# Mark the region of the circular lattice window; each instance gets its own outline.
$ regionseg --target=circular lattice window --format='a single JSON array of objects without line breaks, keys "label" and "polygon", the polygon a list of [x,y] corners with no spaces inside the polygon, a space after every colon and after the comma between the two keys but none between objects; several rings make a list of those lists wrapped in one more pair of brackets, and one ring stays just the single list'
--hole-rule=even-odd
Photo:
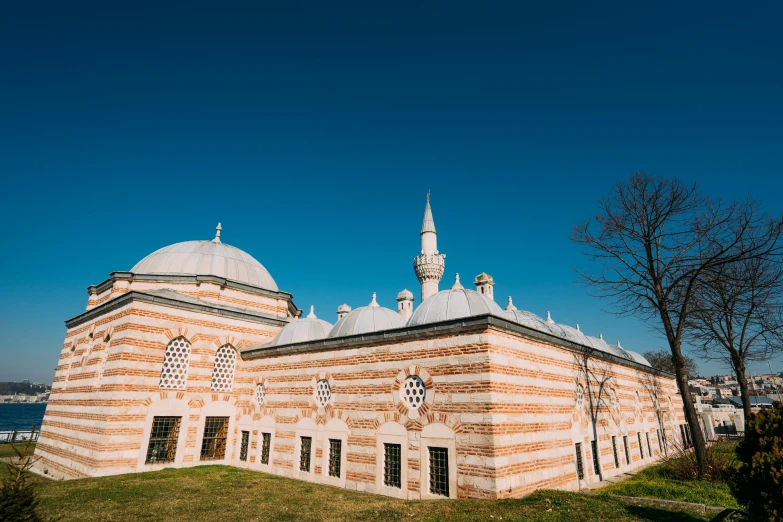
[{"label": "circular lattice window", "polygon": [[260,383],[256,385],[255,398],[255,399],[258,405],[263,405],[265,400],[265,393],[266,393],[264,384]]},{"label": "circular lattice window", "polygon": [[160,388],[185,389],[191,346],[186,339],[179,337],[169,342],[165,352],[160,381]]},{"label": "circular lattice window", "polygon": [[235,351],[230,345],[225,345],[217,350],[212,377],[211,389],[215,391],[230,392],[232,389],[237,356]]},{"label": "circular lattice window", "polygon": [[315,392],[315,398],[318,405],[322,407],[326,406],[331,398],[331,388],[329,382],[323,379],[317,382]]},{"label": "circular lattice window", "polygon": [[403,403],[409,408],[415,410],[419,409],[423,405],[426,394],[426,387],[422,379],[414,374],[405,379],[400,392]]}]

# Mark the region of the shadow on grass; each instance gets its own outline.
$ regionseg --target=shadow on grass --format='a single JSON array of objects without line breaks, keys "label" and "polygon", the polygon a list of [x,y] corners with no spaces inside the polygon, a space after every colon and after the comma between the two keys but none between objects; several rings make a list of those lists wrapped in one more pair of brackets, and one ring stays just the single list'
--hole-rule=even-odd
[{"label": "shadow on grass", "polygon": [[701,521],[704,519],[686,512],[678,512],[665,510],[649,506],[627,506],[626,509],[629,514],[642,520],[648,521],[691,522]]}]

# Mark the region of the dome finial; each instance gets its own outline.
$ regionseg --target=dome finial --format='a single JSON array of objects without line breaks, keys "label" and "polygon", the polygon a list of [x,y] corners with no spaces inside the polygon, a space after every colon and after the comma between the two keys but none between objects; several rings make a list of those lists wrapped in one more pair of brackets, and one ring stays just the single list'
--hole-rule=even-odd
[{"label": "dome finial", "polygon": [[581,332],[579,324],[577,322],[576,326],[576,330]]},{"label": "dome finial", "polygon": [[372,297],[372,301],[370,302],[368,306],[376,308],[380,306],[379,305],[377,302],[376,297],[376,292],[373,292]]},{"label": "dome finial", "polygon": [[617,347],[622,349],[622,347],[619,339],[617,342]]},{"label": "dome finial", "polygon": [[508,304],[506,308],[507,311],[517,310],[517,309],[514,305],[512,300],[512,296],[508,296]]},{"label": "dome finial", "polygon": [[464,289],[460,282],[460,278],[459,273],[456,273],[455,276],[455,282],[453,286],[452,285],[452,289]]},{"label": "dome finial", "polygon": [[604,341],[602,333],[599,333],[599,339],[602,341]]},{"label": "dome finial", "polygon": [[547,311],[547,315],[546,322],[549,324],[553,324],[554,322],[551,317],[551,315],[549,311]]},{"label": "dome finial", "polygon": [[218,223],[217,227],[216,228],[216,235],[214,239],[213,240],[214,243],[221,243],[220,237],[222,228],[221,223]]},{"label": "dome finial", "polygon": [[309,314],[305,317],[308,319],[317,319],[316,315],[314,313],[314,307],[315,306],[311,305]]}]

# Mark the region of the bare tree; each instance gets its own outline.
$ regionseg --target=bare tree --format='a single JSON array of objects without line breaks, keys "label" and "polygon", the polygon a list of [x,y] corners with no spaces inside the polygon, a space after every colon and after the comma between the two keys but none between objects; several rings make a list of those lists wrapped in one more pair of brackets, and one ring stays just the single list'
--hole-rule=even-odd
[{"label": "bare tree", "polygon": [[653,404],[653,409],[658,427],[657,432],[659,436],[659,451],[668,456],[667,434],[666,425],[666,412],[661,408],[660,399],[662,395],[660,380],[657,374],[649,372],[638,372],[638,378],[647,396]]},{"label": "bare tree", "polygon": [[767,256],[777,251],[782,222],[768,218],[753,202],[735,202],[727,204],[706,198],[699,192],[697,184],[686,185],[676,179],[662,179],[638,172],[626,183],[617,183],[610,195],[599,202],[600,212],[593,221],[586,221],[574,227],[572,239],[583,247],[584,252],[600,269],[594,272],[580,272],[581,279],[594,289],[597,296],[610,298],[619,315],[640,317],[647,325],[663,334],[667,340],[672,356],[676,379],[683,401],[686,418],[690,426],[699,470],[704,473],[706,465],[706,443],[698,423],[698,417],[687,382],[688,378],[681,346],[698,281],[704,271],[728,263]]},{"label": "bare tree", "polygon": [[616,383],[614,372],[609,364],[599,359],[592,357],[588,351],[574,354],[574,361],[577,372],[577,387],[584,382],[584,394],[587,401],[587,406],[595,448],[590,448],[593,453],[593,459],[597,459],[599,480],[603,480],[603,472],[600,462],[600,454],[598,428],[602,416],[618,424],[620,419],[613,417],[614,409],[611,403]]},{"label": "bare tree", "polygon": [[770,257],[746,259],[709,268],[703,272],[700,278],[692,312],[688,320],[688,337],[691,344],[698,348],[701,356],[709,360],[719,360],[727,363],[735,373],[739,386],[746,420],[752,414],[746,374],[746,363],[754,361],[764,361],[783,347],[783,260]]},{"label": "bare tree", "polygon": [[[675,370],[670,351],[662,349],[655,351],[649,351],[642,354],[644,358],[648,361],[653,368],[674,374]],[[695,360],[688,356],[683,354],[686,370],[689,377],[697,376],[698,368]]]}]

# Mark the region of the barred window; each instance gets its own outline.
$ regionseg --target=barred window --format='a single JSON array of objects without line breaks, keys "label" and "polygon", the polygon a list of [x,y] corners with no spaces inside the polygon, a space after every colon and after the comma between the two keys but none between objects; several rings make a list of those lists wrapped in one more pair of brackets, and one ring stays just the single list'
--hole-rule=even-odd
[{"label": "barred window", "polygon": [[642,441],[641,434],[640,432],[637,432],[638,441],[640,456],[641,459],[644,459],[644,453]]},{"label": "barred window", "polygon": [[173,462],[176,456],[176,452],[181,422],[181,417],[157,416],[153,419],[146,459],[146,463],[151,464],[162,462]]},{"label": "barred window", "polygon": [[593,440],[591,443],[591,448],[594,470],[594,475],[600,475],[599,460],[599,455],[598,450],[597,441]]},{"label": "barred window", "polygon": [[646,432],[646,439],[647,443],[648,455],[650,457],[652,457],[652,452],[650,442],[649,432]]},{"label": "barred window", "polygon": [[211,389],[214,391],[229,392],[232,390],[237,356],[236,352],[231,345],[224,345],[217,350],[216,354],[214,367],[212,377]]},{"label": "barred window", "polygon": [[329,463],[328,472],[330,476],[336,477],[340,478],[341,456],[341,440],[337,439],[329,439]]},{"label": "barred window", "polygon": [[449,496],[449,480],[448,457],[448,449],[440,447],[429,447],[430,465],[429,482],[430,480],[430,492],[438,495]]},{"label": "barred window", "polygon": [[241,443],[240,450],[240,460],[244,462],[247,461],[249,441],[249,431],[242,431]]},{"label": "barred window", "polygon": [[200,456],[200,460],[221,460],[225,458],[229,419],[228,417],[207,417],[205,421],[205,425]]},{"label": "barred window", "polygon": [[612,442],[613,454],[615,466],[616,469],[620,467],[619,459],[616,444],[616,436],[612,436]]},{"label": "barred window", "polygon": [[183,337],[177,337],[168,343],[164,356],[164,360],[160,380],[159,387],[166,389],[184,389],[186,384],[191,348],[191,344]]},{"label": "barred window", "polygon": [[306,437],[302,436],[301,439],[300,462],[300,471],[306,472],[310,472],[311,453],[312,437]]},{"label": "barred window", "polygon": [[584,480],[584,471],[582,453],[582,443],[575,443],[576,460],[577,474],[578,480]]},{"label": "barred window", "polygon": [[627,436],[623,436],[623,440],[624,450],[626,460],[626,464],[631,464],[631,460],[630,455],[628,443]]},{"label": "barred window", "polygon": [[401,444],[388,444],[384,443],[384,485],[392,487],[401,488]]},{"label": "barred window", "polygon": [[271,433],[262,433],[262,444],[261,463],[265,465],[269,464],[270,451],[271,443]]}]

